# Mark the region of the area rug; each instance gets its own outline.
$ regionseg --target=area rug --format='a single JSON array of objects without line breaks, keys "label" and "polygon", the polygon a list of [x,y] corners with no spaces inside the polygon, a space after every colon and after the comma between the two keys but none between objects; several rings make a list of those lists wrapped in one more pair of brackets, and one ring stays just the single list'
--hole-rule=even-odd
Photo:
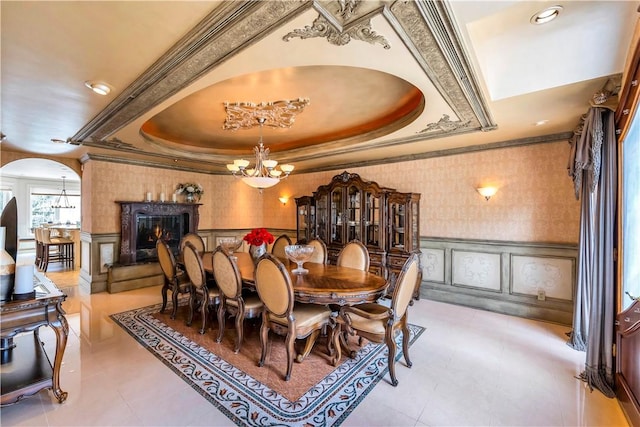
[{"label": "area rug", "polygon": [[[215,341],[218,329],[215,321],[203,336],[198,333],[201,319],[195,318],[190,328],[185,325],[186,309],[182,303],[175,321],[170,319],[170,305],[164,313],[159,313],[159,304],[111,315],[114,321],[236,424],[242,426],[339,426],[380,380],[388,376],[386,346],[366,343],[359,347],[355,341],[351,347],[358,351],[353,359],[344,355],[339,365],[335,368],[330,364],[325,339],[320,339],[309,356],[301,363],[294,363],[291,380],[286,383],[283,379],[286,368],[284,339],[271,332],[269,352],[263,367],[256,366],[260,356],[259,327],[256,321],[245,320],[245,338],[240,354],[233,353],[235,334],[233,319],[227,322],[226,332],[221,343]],[[424,331],[423,327],[410,325],[410,343],[414,342]],[[398,349],[397,360],[402,357],[400,334],[397,339]]]}]

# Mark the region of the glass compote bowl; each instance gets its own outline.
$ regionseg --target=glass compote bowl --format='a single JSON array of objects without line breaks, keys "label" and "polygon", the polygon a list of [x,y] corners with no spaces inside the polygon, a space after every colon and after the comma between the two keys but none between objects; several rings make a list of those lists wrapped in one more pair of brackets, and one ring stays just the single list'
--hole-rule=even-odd
[{"label": "glass compote bowl", "polygon": [[290,260],[297,263],[297,268],[291,271],[295,274],[304,274],[308,273],[308,270],[303,268],[304,262],[308,261],[315,249],[313,246],[307,245],[286,245],[285,248],[285,253]]},{"label": "glass compote bowl", "polygon": [[242,240],[235,237],[223,237],[219,239],[219,243],[223,250],[229,254],[229,256],[233,257],[233,252],[240,248],[242,244]]}]

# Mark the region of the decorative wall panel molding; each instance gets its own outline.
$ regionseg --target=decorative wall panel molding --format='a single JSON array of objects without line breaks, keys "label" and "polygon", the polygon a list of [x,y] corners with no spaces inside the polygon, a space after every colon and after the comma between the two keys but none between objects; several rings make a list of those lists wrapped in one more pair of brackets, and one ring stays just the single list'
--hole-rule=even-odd
[{"label": "decorative wall panel molding", "polygon": [[445,254],[444,250],[434,249],[422,249],[422,256],[421,261],[423,269],[423,280],[434,282],[444,283],[445,277]]},{"label": "decorative wall panel molding", "polygon": [[[421,297],[439,301],[478,308],[506,314],[570,325],[572,321],[573,295],[576,278],[576,268],[577,246],[568,244],[489,241],[463,239],[421,238],[423,274]],[[543,294],[540,300],[540,290]]]},{"label": "decorative wall panel molding", "polygon": [[515,294],[520,294],[534,296],[538,296],[540,292],[543,292],[545,298],[555,298],[570,301],[573,299],[573,291],[575,264],[574,259],[566,258],[534,257],[513,255],[511,258],[511,269],[512,291]]},{"label": "decorative wall panel molding", "polygon": [[453,279],[452,284],[455,286],[464,286],[485,289],[500,290],[500,255],[476,252],[457,251],[453,250],[452,255]]}]

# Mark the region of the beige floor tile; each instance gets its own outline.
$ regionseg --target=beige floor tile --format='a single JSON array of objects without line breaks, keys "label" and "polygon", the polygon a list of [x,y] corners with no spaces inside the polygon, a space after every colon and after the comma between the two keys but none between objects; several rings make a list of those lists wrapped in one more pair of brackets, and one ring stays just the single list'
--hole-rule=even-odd
[{"label": "beige floor tile", "polygon": [[[591,392],[574,377],[580,373],[584,364],[584,353],[574,351],[565,344],[568,327],[422,300],[410,307],[410,322],[427,328],[410,349],[413,368],[406,368],[403,359],[397,363],[398,387],[390,386],[388,374],[346,419],[343,426],[474,426],[544,425],[549,426],[627,426],[626,422],[616,400],[608,399],[597,391]],[[70,288],[68,301],[64,304],[70,328],[70,333],[62,367],[61,387],[70,394],[66,403],[59,405],[48,390],[0,411],[2,426],[202,425],[219,426],[234,425],[231,421],[114,323],[108,316],[114,313],[161,302],[160,287],[153,287],[115,294],[102,293],[89,295],[76,288]],[[56,337],[49,328],[42,328],[41,337],[48,351],[53,351]]]}]

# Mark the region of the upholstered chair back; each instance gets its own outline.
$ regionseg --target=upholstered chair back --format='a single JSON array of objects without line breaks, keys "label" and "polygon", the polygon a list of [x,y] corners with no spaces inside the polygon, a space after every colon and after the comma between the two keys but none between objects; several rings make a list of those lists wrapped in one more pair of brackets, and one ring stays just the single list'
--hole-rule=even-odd
[{"label": "upholstered chair back", "polygon": [[272,247],[271,252],[274,256],[283,262],[286,262],[288,258],[287,257],[285,251],[285,246],[293,244],[288,235],[284,234],[276,239]]},{"label": "upholstered chair back", "polygon": [[417,254],[412,254],[405,263],[401,272],[398,277],[392,298],[392,307],[395,318],[398,319],[403,317],[411,301],[417,282],[419,275],[419,259]]},{"label": "upholstered chair back", "polygon": [[173,281],[175,277],[175,264],[176,266],[175,258],[169,247],[166,242],[161,240],[157,240],[156,245],[158,260],[162,270],[165,276],[168,281]]},{"label": "upholstered chair back", "polygon": [[270,254],[266,254],[259,260],[255,273],[255,283],[258,294],[265,307],[269,312],[278,317],[287,317],[293,309],[294,297],[293,288],[289,274],[282,262]]},{"label": "upholstered chair back", "polygon": [[190,281],[195,288],[200,289],[206,285],[206,278],[201,256],[195,246],[190,242],[186,242],[183,254],[183,261],[185,269]]},{"label": "upholstered chair back", "polygon": [[325,264],[327,263],[328,255],[326,244],[322,240],[318,239],[314,239],[310,241],[307,244],[314,247],[314,252],[308,262],[316,263]]},{"label": "upholstered chair back", "polygon": [[230,298],[236,298],[241,294],[242,288],[242,283],[240,274],[236,264],[224,250],[219,246],[213,254],[213,269],[216,282],[218,287],[225,297]]},{"label": "upholstered chair back", "polygon": [[370,260],[368,251],[365,245],[358,241],[351,241],[341,251],[336,262],[338,266],[347,267],[357,269],[368,272]]},{"label": "upholstered chair back", "polygon": [[51,229],[42,227],[40,230],[40,234],[41,240],[44,244],[51,244],[53,243],[51,239]]},{"label": "upholstered chair back", "polygon": [[180,253],[184,253],[184,249],[187,242],[190,242],[200,254],[205,253],[205,245],[203,239],[196,233],[186,233],[181,239],[179,246]]}]

